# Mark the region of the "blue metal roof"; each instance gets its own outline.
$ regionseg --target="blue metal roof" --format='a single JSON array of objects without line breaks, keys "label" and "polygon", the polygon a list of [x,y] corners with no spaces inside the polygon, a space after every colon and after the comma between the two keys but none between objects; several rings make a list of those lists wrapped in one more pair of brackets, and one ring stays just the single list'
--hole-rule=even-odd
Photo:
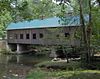
[{"label": "blue metal roof", "polygon": [[[80,25],[80,20],[79,16],[69,16],[71,17],[66,17],[66,24],[65,22],[64,24],[65,21],[62,21],[61,18],[57,17],[54,17],[41,20],[42,19],[37,19],[30,21],[25,21],[16,23],[12,23],[8,25],[7,30],[20,29],[25,29],[34,28],[38,28],[51,27],[57,27],[61,26],[59,27],[64,26],[73,26]],[[88,17],[89,16],[85,16],[86,21]]]}]

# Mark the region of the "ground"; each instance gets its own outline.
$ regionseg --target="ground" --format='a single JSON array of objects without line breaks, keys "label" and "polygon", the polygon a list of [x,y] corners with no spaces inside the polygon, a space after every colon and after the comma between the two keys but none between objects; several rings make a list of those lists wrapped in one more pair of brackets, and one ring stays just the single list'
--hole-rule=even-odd
[{"label": "ground", "polygon": [[29,73],[31,74],[27,76],[27,79],[94,79],[94,78],[96,79],[100,79],[100,71],[98,70],[81,70],[67,71],[68,70],[60,71],[56,70],[58,71],[49,71],[43,70],[39,69],[41,70],[38,69],[36,71],[35,69],[33,73]]},{"label": "ground", "polygon": [[34,69],[28,74],[27,79],[95,79],[93,78],[97,79],[100,79],[100,70],[91,70],[83,69],[81,68],[79,63],[81,62],[79,62],[73,61],[69,63],[63,62],[44,62],[36,65],[37,67],[38,68]]}]

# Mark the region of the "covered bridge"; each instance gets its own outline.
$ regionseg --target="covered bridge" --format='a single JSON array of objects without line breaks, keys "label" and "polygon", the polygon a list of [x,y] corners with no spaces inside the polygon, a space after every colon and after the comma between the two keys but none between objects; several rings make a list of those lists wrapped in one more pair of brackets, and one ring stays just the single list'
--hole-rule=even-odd
[{"label": "covered bridge", "polygon": [[[76,30],[79,29],[80,24],[79,17],[77,16],[71,16],[64,19],[64,20],[58,17],[47,18],[42,20],[41,19],[37,19],[30,21],[26,21],[15,23],[10,23],[12,24],[8,25],[7,30],[7,39],[8,47],[12,50],[19,52],[22,52],[23,50],[27,50],[27,46],[32,45],[55,45],[59,44],[60,46],[60,44],[71,45],[79,45],[79,40],[77,40],[73,39],[73,36]],[[67,39],[70,37],[70,38],[68,41]]]}]

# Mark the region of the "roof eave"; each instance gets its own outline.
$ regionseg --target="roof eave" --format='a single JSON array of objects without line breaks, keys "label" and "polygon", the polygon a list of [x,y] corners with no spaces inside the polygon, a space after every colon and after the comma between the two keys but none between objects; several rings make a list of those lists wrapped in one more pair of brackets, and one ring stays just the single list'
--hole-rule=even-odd
[{"label": "roof eave", "polygon": [[10,29],[6,29],[7,31],[10,30],[20,30],[33,29],[37,29],[50,28],[57,28],[61,27],[59,28],[64,27],[79,27],[81,25],[61,25],[57,26],[43,26],[42,28],[42,26],[35,28],[37,27],[33,28],[35,27],[25,28],[21,28],[15,29],[16,28],[12,29],[14,28]]}]

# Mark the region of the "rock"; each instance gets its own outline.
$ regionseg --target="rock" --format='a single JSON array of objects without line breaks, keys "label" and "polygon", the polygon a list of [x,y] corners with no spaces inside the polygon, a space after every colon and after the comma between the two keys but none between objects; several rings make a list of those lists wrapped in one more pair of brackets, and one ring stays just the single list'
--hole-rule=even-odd
[{"label": "rock", "polygon": [[12,72],[12,70],[9,70],[9,72]]},{"label": "rock", "polygon": [[59,61],[61,59],[59,58],[55,58],[50,61]]},{"label": "rock", "polygon": [[11,74],[16,77],[19,75],[17,74]]},{"label": "rock", "polygon": [[3,76],[3,78],[6,78],[6,76]]},{"label": "rock", "polygon": [[20,65],[23,66],[23,64]]}]

